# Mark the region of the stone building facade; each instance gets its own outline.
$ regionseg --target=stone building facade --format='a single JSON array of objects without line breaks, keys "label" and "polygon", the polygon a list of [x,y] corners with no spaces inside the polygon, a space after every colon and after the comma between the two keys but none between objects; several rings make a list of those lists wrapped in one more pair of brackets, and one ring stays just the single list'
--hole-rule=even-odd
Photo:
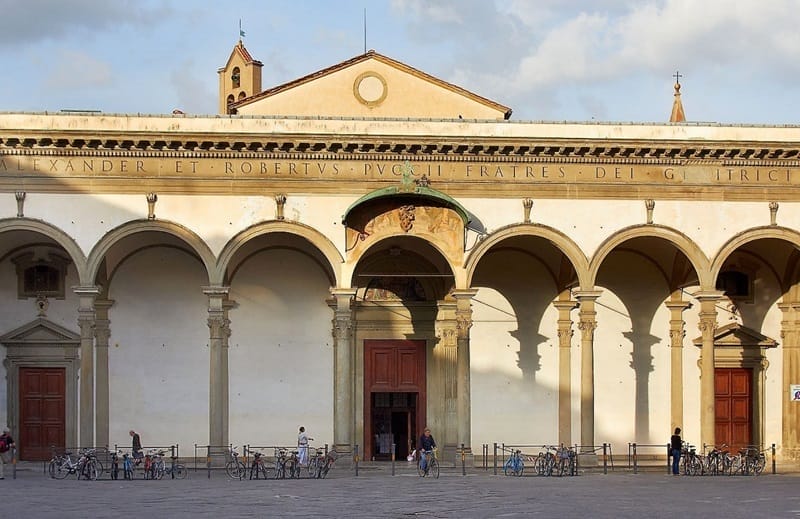
[{"label": "stone building facade", "polygon": [[800,128],[673,123],[655,124],[514,122],[509,108],[372,51],[279,87],[261,91],[261,67],[239,42],[220,73],[220,116],[0,113],[0,285],[0,340],[6,384],[0,384],[0,408],[27,459],[46,457],[50,445],[109,445],[128,442],[127,430],[136,428],[147,444],[291,444],[301,424],[318,440],[347,449],[359,444],[367,456],[385,457],[392,442],[402,455],[427,424],[447,453],[462,443],[476,452],[484,442],[578,444],[664,443],[677,425],[693,443],[777,444],[782,457],[793,458],[798,447],[798,405],[793,386],[800,385],[800,206]]}]

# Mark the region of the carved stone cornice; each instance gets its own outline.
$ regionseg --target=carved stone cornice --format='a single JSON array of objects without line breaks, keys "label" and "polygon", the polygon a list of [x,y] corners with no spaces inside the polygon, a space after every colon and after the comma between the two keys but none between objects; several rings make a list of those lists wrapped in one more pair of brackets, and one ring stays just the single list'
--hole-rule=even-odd
[{"label": "carved stone cornice", "polygon": [[317,139],[290,135],[272,135],[268,138],[255,134],[186,133],[169,135],[128,132],[119,132],[112,134],[40,130],[19,132],[0,130],[0,154],[35,155],[61,155],[139,157],[225,158],[334,160],[348,154],[366,160],[461,161],[482,162],[487,161],[645,164],[747,166],[800,166],[800,145],[744,141],[729,143],[663,140],[643,141],[592,139],[554,140],[464,136],[464,141],[426,136],[417,138],[390,136],[352,136],[336,138],[326,135]]}]

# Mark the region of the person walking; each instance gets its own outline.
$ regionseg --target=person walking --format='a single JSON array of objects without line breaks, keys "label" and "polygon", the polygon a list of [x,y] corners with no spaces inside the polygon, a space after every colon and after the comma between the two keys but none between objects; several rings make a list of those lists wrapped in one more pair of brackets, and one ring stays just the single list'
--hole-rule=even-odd
[{"label": "person walking", "polygon": [[300,466],[306,466],[308,463],[308,446],[309,440],[312,441],[315,439],[308,437],[303,426],[299,426],[298,443],[298,462]]},{"label": "person walking", "polygon": [[420,437],[418,444],[418,451],[420,458],[420,466],[425,473],[427,473],[427,458],[432,455],[433,449],[436,448],[436,443],[431,433],[430,429],[426,427]]},{"label": "person walking", "polygon": [[4,467],[6,463],[10,463],[12,460],[12,453],[11,449],[15,448],[15,443],[8,428],[4,428],[2,435],[0,435],[0,480],[4,479]]},{"label": "person walking", "polygon": [[138,433],[133,430],[130,430],[129,433],[132,438],[132,455],[137,465],[140,463],[143,456],[142,446],[140,436]]},{"label": "person walking", "polygon": [[682,429],[678,428],[675,428],[674,433],[671,437],[670,442],[670,449],[672,457],[672,475],[679,475],[679,466],[682,450],[682,440],[680,434]]}]

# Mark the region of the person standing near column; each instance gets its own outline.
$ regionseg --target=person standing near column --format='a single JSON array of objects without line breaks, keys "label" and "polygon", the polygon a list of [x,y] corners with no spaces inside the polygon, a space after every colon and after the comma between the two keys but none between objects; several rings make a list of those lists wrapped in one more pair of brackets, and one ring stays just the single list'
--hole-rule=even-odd
[{"label": "person standing near column", "polygon": [[4,428],[2,435],[0,435],[0,480],[4,479],[4,467],[6,463],[10,463],[12,461],[11,456],[11,449],[15,447],[15,443],[10,434],[10,430],[8,428]]},{"label": "person standing near column", "polygon": [[679,475],[679,466],[682,450],[682,440],[680,434],[682,429],[678,428],[675,428],[674,433],[671,437],[670,443],[670,447],[672,458],[672,471],[673,475]]},{"label": "person standing near column", "polygon": [[140,436],[136,431],[130,429],[129,433],[132,438],[132,456],[135,461],[135,464],[138,465],[141,461],[144,456],[142,450],[142,446]]}]

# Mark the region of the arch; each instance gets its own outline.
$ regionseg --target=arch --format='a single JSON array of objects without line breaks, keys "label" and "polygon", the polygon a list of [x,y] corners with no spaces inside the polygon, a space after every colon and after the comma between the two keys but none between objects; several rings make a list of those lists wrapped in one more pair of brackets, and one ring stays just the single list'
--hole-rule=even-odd
[{"label": "arch", "polygon": [[215,256],[206,243],[196,233],[181,225],[173,222],[158,220],[135,220],[123,224],[106,233],[94,247],[89,256],[86,272],[87,277],[84,281],[88,283],[93,283],[102,262],[109,250],[117,243],[129,236],[144,232],[162,232],[179,238],[190,247],[204,265],[209,281],[215,265]]},{"label": "arch", "polygon": [[566,256],[577,273],[579,285],[586,290],[591,285],[587,276],[589,263],[585,255],[578,245],[565,234],[551,227],[539,224],[513,224],[499,229],[489,235],[486,239],[482,240],[474,250],[468,256],[464,266],[467,273],[467,286],[471,286],[474,273],[481,258],[496,245],[509,238],[521,236],[531,236],[545,239],[551,243]]},{"label": "arch", "polygon": [[417,186],[409,190],[403,187],[391,186],[385,188],[379,189],[366,194],[349,206],[342,217],[342,224],[347,225],[348,216],[358,207],[368,202],[380,199],[388,198],[425,200],[432,201],[442,204],[454,210],[462,220],[465,227],[470,223],[471,219],[469,212],[457,201],[444,193],[429,187],[423,186]]},{"label": "arch", "polygon": [[709,270],[710,280],[714,283],[725,261],[736,249],[753,241],[764,239],[775,239],[787,242],[800,250],[800,232],[788,228],[776,226],[764,226],[750,229],[740,232],[727,241],[719,250],[715,256]]},{"label": "arch", "polygon": [[273,220],[253,225],[245,229],[230,239],[221,252],[211,275],[211,284],[223,284],[225,277],[225,273],[231,260],[239,249],[250,240],[260,236],[272,233],[288,233],[305,239],[322,253],[327,260],[337,286],[340,285],[341,270],[340,266],[344,261],[340,252],[328,238],[312,227],[296,222],[288,222],[284,220]]},{"label": "arch", "polygon": [[21,217],[0,220],[0,234],[9,231],[26,231],[35,232],[44,235],[58,243],[69,255],[75,265],[81,284],[84,284],[87,265],[87,258],[83,251],[74,239],[62,230],[50,224],[40,220]]},{"label": "arch", "polygon": [[610,252],[626,241],[640,237],[661,238],[671,243],[687,257],[695,270],[701,287],[713,287],[713,278],[709,276],[709,260],[697,244],[684,234],[672,228],[660,225],[648,224],[628,227],[620,230],[609,237],[600,245],[591,260],[589,271],[589,280],[594,287],[599,269]]}]

